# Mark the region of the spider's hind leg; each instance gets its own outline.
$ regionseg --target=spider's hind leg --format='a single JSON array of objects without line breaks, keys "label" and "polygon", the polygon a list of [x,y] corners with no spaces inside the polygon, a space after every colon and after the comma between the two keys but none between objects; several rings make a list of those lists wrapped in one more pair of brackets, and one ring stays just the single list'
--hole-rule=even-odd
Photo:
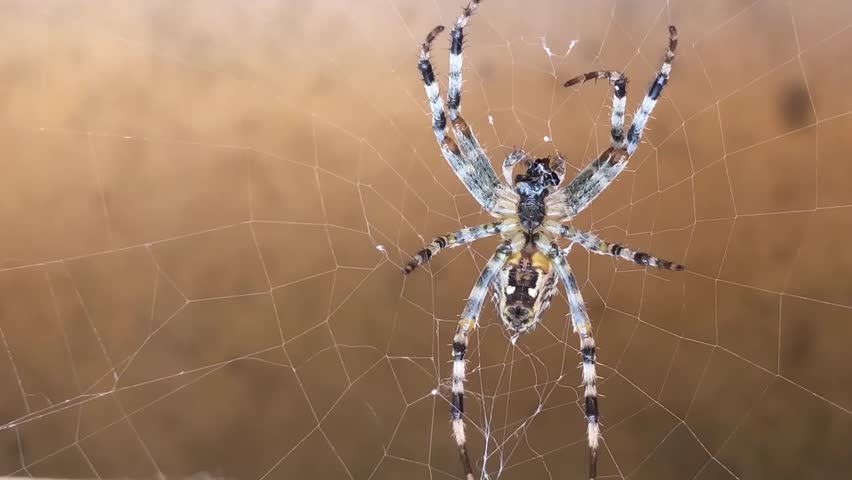
[{"label": "spider's hind leg", "polygon": [[580,351],[582,362],[582,384],[584,388],[584,409],[587,422],[587,440],[589,447],[589,479],[596,479],[597,457],[597,452],[600,440],[600,431],[598,402],[596,384],[596,348],[589,317],[576,279],[566,259],[567,255],[548,235],[540,235],[536,240],[536,245],[552,263],[560,279],[565,286],[574,331],[580,336]]},{"label": "spider's hind leg", "polygon": [[510,256],[524,245],[525,237],[520,234],[514,234],[511,240],[506,240],[499,246],[482,271],[470,294],[453,338],[453,362],[451,408],[451,415],[453,434],[456,441],[466,480],[475,480],[466,445],[465,427],[464,420],[464,385],[466,373],[465,357],[469,336],[476,327],[489,286],[503,267]]}]

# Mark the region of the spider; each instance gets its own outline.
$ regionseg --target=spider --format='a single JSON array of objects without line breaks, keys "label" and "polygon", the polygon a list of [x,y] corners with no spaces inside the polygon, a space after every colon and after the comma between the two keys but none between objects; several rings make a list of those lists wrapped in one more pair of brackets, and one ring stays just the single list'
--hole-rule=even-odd
[{"label": "spider", "polygon": [[[458,323],[452,343],[453,360],[451,406],[452,431],[467,480],[474,478],[466,446],[464,412],[465,355],[469,336],[476,326],[488,288],[493,286],[501,320],[514,342],[520,334],[533,330],[549,306],[560,280],[565,286],[573,329],[579,336],[589,457],[589,478],[595,480],[600,432],[596,382],[596,349],[590,322],[576,279],[565,257],[574,242],[592,253],[619,257],[643,266],[680,271],[684,266],[610,242],[565,224],[587,207],[617,177],[639,145],[643,130],[668,79],[677,43],[677,29],[670,25],[668,48],[662,66],[635,115],[626,136],[624,130],[627,79],[621,72],[602,70],[580,75],[564,83],[568,87],[594,79],[607,79],[613,87],[613,103],[611,119],[611,145],[566,185],[560,186],[566,173],[564,156],[531,159],[522,149],[511,152],[503,161],[502,172],[505,183],[501,182],[469,126],[460,115],[464,28],[481,0],[471,0],[458,18],[451,32],[450,64],[447,109],[456,140],[447,135],[447,120],[430,59],[432,42],[445,28],[439,25],[429,32],[420,50],[419,67],[431,109],[433,130],[443,155],[470,193],[497,221],[467,228],[435,238],[431,244],[417,253],[403,268],[407,275],[443,249],[459,246],[499,234],[503,240],[480,273]],[[557,244],[556,238],[566,238],[571,244],[563,249]],[[516,166],[525,167],[525,172],[512,177]]]}]

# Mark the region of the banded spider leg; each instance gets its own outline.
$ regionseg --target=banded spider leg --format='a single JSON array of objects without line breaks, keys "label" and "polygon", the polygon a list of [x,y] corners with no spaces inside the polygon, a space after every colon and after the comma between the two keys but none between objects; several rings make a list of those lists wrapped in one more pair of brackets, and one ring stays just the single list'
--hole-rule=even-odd
[{"label": "banded spider leg", "polygon": [[624,136],[624,114],[626,106],[626,92],[627,78],[619,72],[602,70],[587,73],[568,80],[564,86],[571,86],[591,79],[608,78],[613,86],[613,107],[611,121],[611,146],[605,150],[570,182],[548,198],[547,204],[549,209],[560,216],[561,220],[565,221],[577,215],[589,205],[623,170],[628,160],[640,143],[644,128],[668,80],[678,40],[677,31],[674,26],[670,26],[668,48],[661,69],[636,112],[628,132]]}]

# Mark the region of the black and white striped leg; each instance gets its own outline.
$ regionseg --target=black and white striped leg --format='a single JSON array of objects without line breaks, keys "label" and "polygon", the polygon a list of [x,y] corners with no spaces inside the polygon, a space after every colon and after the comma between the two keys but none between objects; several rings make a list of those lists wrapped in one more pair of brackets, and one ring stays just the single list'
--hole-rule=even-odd
[{"label": "black and white striped leg", "polygon": [[626,102],[626,92],[627,78],[621,72],[601,70],[583,74],[566,81],[564,85],[568,87],[594,79],[608,79],[613,86],[613,103],[611,119],[611,147],[602,152],[598,159],[592,162],[555,196],[548,201],[561,216],[566,219],[574,216],[587,207],[609,184],[623,169],[627,160],[624,130],[624,121]]},{"label": "black and white striped leg", "polygon": [[[462,86],[464,29],[473,13],[479,4],[481,0],[471,0],[458,17],[451,33],[450,64],[448,90],[448,111],[450,120],[463,157],[473,169],[471,177],[476,183],[479,189],[497,189],[493,182],[498,181],[491,166],[490,161],[467,122],[460,116]],[[505,213],[512,209],[515,205],[505,205]]]},{"label": "black and white striped leg", "polygon": [[469,336],[475,327],[476,321],[461,319],[457,327],[453,342],[453,365],[452,388],[451,416],[453,435],[459,450],[459,454],[466,480],[474,480],[473,472],[466,446],[465,426],[463,418],[464,410],[464,384],[466,372],[465,357]]},{"label": "black and white striped leg", "polygon": [[613,87],[613,103],[611,117],[611,129],[612,147],[616,149],[627,147],[624,134],[624,120],[626,105],[626,87],[628,80],[621,72],[601,70],[587,73],[573,78],[565,82],[564,86],[568,87],[594,79],[608,79]]},{"label": "black and white striped leg", "polygon": [[602,152],[600,156],[586,167],[566,185],[557,190],[556,194],[547,197],[545,201],[549,212],[560,217],[563,221],[575,216],[590,205],[593,200],[606,189],[609,185],[625,167],[628,159],[625,149],[611,147]]},{"label": "black and white striped leg", "polygon": [[627,135],[627,150],[628,156],[632,155],[638,147],[641,141],[642,133],[647,122],[665,85],[668,81],[677,45],[678,39],[677,31],[674,26],[670,26],[669,29],[670,38],[668,47],[662,67],[637,111]]},{"label": "black and white striped leg", "polygon": [[592,332],[590,320],[576,279],[566,259],[567,255],[559,246],[546,235],[540,235],[536,240],[537,247],[550,259],[566,289],[570,312],[574,330],[580,337],[580,352],[582,360],[582,384],[584,388],[584,409],[587,422],[587,437],[589,448],[589,479],[596,479],[597,452],[600,439],[600,431],[598,403],[596,385],[596,348]]},{"label": "black and white striped leg", "polygon": [[519,233],[501,244],[485,266],[470,294],[453,338],[453,362],[451,408],[451,416],[453,437],[456,441],[466,480],[473,480],[474,476],[466,446],[465,426],[463,418],[464,414],[464,383],[466,374],[465,355],[470,334],[476,327],[481,310],[488,291],[488,287],[505,264],[511,254],[520,249],[524,243],[524,236]]},{"label": "black and white striped leg", "polygon": [[464,29],[469,19],[480,2],[480,0],[471,0],[459,16],[451,33],[450,66],[448,92],[448,107],[450,119],[454,121],[459,115],[461,99],[462,77],[462,70],[463,58],[462,53],[464,38]]},{"label": "black and white striped leg", "polygon": [[580,351],[582,359],[582,383],[584,387],[584,409],[587,420],[587,438],[589,446],[589,478],[592,480],[596,479],[597,453],[600,437],[600,429],[598,403],[596,385],[596,348],[594,340],[591,334],[585,335],[581,334]]},{"label": "black and white striped leg", "polygon": [[[447,122],[443,102],[430,58],[432,43],[445,28],[439,25],[430,31],[421,47],[420,58],[418,67],[422,75],[432,115],[432,124],[435,136],[441,148],[442,153],[456,174],[474,198],[490,213],[504,214],[513,212],[511,203],[501,192],[501,184],[488,159],[464,121],[458,114],[459,93],[457,93],[451,111],[457,139],[461,145],[457,144],[453,138],[447,135]],[[461,80],[461,54],[457,57],[458,66],[455,80],[451,79],[451,88],[460,90]]]},{"label": "black and white striped leg", "polygon": [[616,256],[643,266],[649,266],[667,270],[681,271],[686,268],[682,265],[668,260],[662,259],[641,251],[634,251],[617,243],[608,243],[594,234],[576,229],[570,226],[554,222],[545,222],[545,228],[552,233],[563,237],[580,245],[588,251],[597,254]]},{"label": "black and white striped leg", "polygon": [[444,30],[444,26],[440,25],[430,31],[421,47],[420,59],[418,63],[418,67],[422,75],[432,114],[432,124],[435,135],[439,143],[443,144],[446,137],[446,117],[444,111],[443,100],[440,95],[439,86],[435,78],[434,71],[430,60],[430,56],[432,43],[439,33]]},{"label": "black and white striped leg", "polygon": [[436,238],[425,248],[421,250],[408,262],[404,268],[404,273],[408,274],[445,248],[451,248],[474,242],[474,241],[516,229],[519,225],[518,221],[507,220],[485,224],[464,228],[455,232],[440,236]]},{"label": "black and white striped leg", "polygon": [[[664,87],[668,80],[677,43],[677,32],[674,26],[669,26],[670,37],[669,47],[661,70],[639,108],[625,137],[623,132],[624,103],[626,96],[626,78],[620,75],[617,81],[613,81],[614,91],[613,103],[612,136],[613,146],[607,149],[593,162],[585,168],[570,182],[546,200],[548,210],[559,216],[561,220],[567,220],[583,211],[624,169],[628,160],[640,143],[642,132]],[[599,71],[586,74],[570,80],[565,85],[571,85],[593,78],[612,78],[616,72]]]}]

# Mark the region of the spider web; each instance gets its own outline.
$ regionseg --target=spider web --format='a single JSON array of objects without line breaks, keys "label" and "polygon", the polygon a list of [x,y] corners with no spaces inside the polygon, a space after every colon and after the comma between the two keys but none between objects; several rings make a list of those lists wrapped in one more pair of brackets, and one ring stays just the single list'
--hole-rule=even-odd
[{"label": "spider web", "polygon": [[[235,2],[3,3],[0,27],[10,40],[0,46],[3,157],[0,257],[0,346],[2,475],[65,478],[225,477],[230,478],[458,478],[461,471],[448,422],[449,343],[465,298],[496,241],[443,252],[427,268],[403,278],[402,263],[431,237],[486,220],[441,156],[429,128],[427,104],[416,67],[418,43],[435,22],[451,25],[461,6],[458,0],[375,2]],[[852,121],[846,52],[852,44],[852,9],[844,2],[545,1],[521,10],[508,1],[486,0],[469,27],[462,110],[496,165],[515,145],[541,156],[564,152],[574,173],[608,145],[609,90],[604,83],[565,90],[560,83],[574,75],[602,67],[622,69],[629,75],[628,108],[636,108],[663,55],[668,23],[679,26],[681,40],[672,76],[639,151],[619,179],[574,223],[603,237],[688,265],[686,273],[657,272],[574,249],[569,256],[589,308],[598,344],[603,441],[599,478],[827,478],[848,473],[852,420],[850,313],[852,170],[845,165]],[[586,454],[576,339],[567,326],[564,297],[559,296],[538,329],[512,345],[489,304],[469,348],[468,439],[477,470],[490,478],[586,478]],[[446,74],[446,53],[436,48],[435,67]]]}]

